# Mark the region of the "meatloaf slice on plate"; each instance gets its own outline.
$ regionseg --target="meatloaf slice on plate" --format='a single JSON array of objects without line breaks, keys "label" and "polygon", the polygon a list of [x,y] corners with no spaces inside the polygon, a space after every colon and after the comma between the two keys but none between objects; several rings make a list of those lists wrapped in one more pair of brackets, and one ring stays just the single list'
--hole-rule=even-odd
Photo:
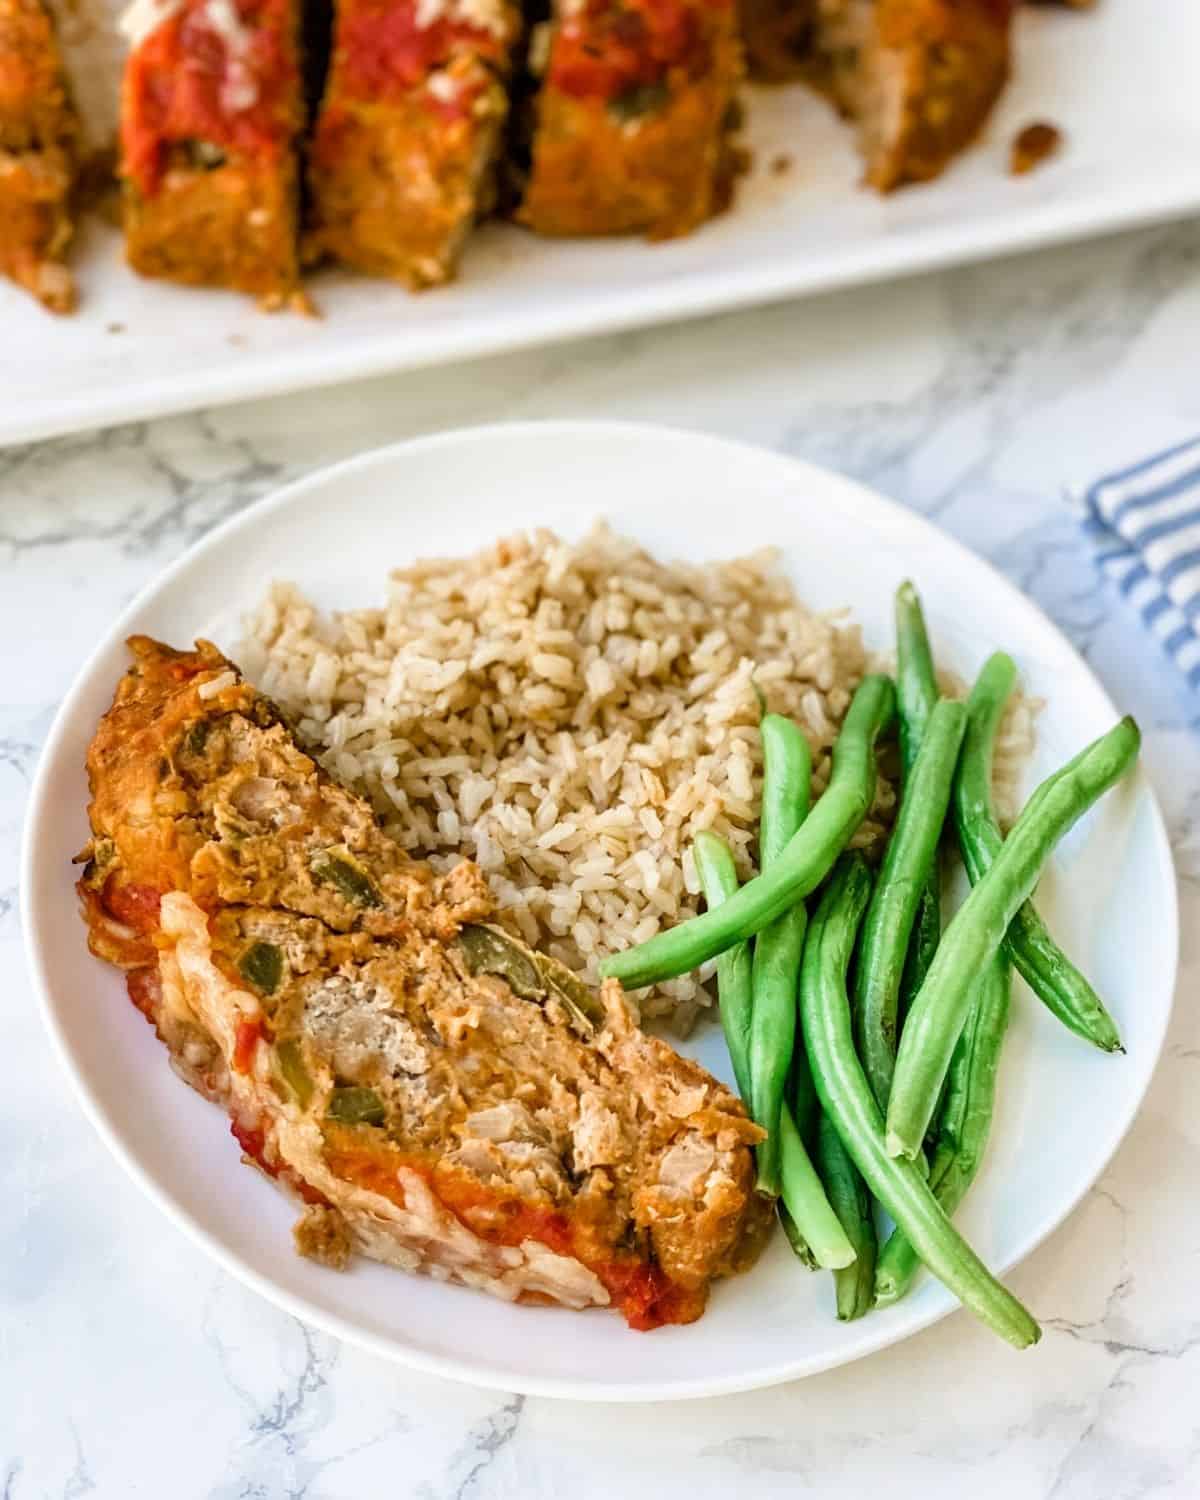
[{"label": "meatloaf slice on plate", "polygon": [[479,870],[465,862],[443,877],[409,858],[381,832],[369,806],[326,776],[297,744],[275,709],[210,645],[184,653],[135,637],[134,660],[88,751],[92,835],[80,888],[92,951],[125,969],[130,995],[166,1044],[177,1072],[228,1111],[245,1157],[303,1203],[295,1238],[302,1252],[337,1267],[355,1253],[517,1300],[618,1308],[636,1329],[695,1319],[703,1310],[711,1281],[747,1263],[760,1241],[766,1213],[753,1188],[752,1146],[762,1134],[723,1085],[636,1026],[617,985],[595,994],[563,967],[526,948],[497,923]]}]

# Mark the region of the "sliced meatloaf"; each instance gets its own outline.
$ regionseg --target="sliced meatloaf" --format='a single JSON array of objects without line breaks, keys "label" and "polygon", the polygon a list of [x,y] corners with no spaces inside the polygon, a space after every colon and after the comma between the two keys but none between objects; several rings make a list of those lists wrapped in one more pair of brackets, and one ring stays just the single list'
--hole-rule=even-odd
[{"label": "sliced meatloaf", "polygon": [[728,204],[738,160],[729,138],[737,121],[736,94],[741,76],[741,53],[734,0],[558,0],[552,18],[531,49],[532,65],[544,75],[536,103],[531,170],[517,218],[538,233],[559,236],[641,233],[657,240],[687,234]]},{"label": "sliced meatloaf", "polygon": [[297,744],[277,713],[211,645],[184,653],[135,637],[133,661],[88,751],[92,833],[79,886],[93,952],[126,970],[130,995],[164,1040],[179,1074],[229,1112],[245,1157],[304,1204],[295,1239],[302,1252],[338,1267],[355,1253],[520,1300],[618,1308],[637,1329],[698,1317],[712,1280],[747,1263],[764,1218],[753,1190],[752,1144],[762,1135],[729,1092],[695,1064],[638,1030],[615,984],[598,996],[560,966],[525,948],[497,923],[479,870],[465,862],[444,877],[409,859],[379,829],[368,805],[326,776]]},{"label": "sliced meatloaf", "polygon": [[297,144],[304,120],[299,0],[132,0],[121,21],[132,46],[123,77],[121,108],[121,167],[127,260],[139,274],[193,284],[225,287],[255,295],[267,309],[304,303],[299,287],[298,234],[299,178]]},{"label": "sliced meatloaf", "polygon": [[313,259],[331,258],[370,274],[393,277],[416,289],[450,280],[472,225],[492,207],[507,109],[507,83],[521,26],[519,9],[505,0],[342,0],[337,8],[332,68],[307,161],[310,205],[306,252]]},{"label": "sliced meatloaf", "polygon": [[55,312],[70,312],[75,304],[75,286],[63,258],[74,232],[70,200],[78,163],[78,122],[65,77],[51,18],[39,0],[0,0],[0,270]]},{"label": "sliced meatloaf", "polygon": [[830,94],[840,109],[857,123],[867,183],[882,191],[935,177],[977,136],[1008,77],[1011,19],[1016,0],[819,0],[811,75]]}]

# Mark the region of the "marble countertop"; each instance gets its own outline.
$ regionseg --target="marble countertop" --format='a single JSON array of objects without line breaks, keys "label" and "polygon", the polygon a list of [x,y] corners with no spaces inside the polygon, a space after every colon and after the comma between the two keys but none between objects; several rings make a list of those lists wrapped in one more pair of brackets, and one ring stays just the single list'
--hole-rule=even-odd
[{"label": "marble countertop", "polygon": [[[852,293],[0,452],[0,638],[7,642],[0,720],[0,1031],[7,1083],[0,1096],[0,1495],[6,1500],[85,1496],[335,1500],[385,1494],[423,1500],[580,1500],[869,1495],[984,1500],[1184,1500],[1200,1490],[1200,1023],[1194,1003],[1200,974],[1200,752],[1196,709],[1151,641],[1096,576],[1062,496],[1072,483],[1200,429],[1200,224],[1193,223]],[[1106,1174],[1076,1213],[1011,1278],[1045,1317],[1046,1337],[1036,1354],[1014,1355],[962,1314],[864,1363],[774,1390],[648,1410],[508,1397],[410,1374],[311,1331],[227,1278],[152,1208],[100,1147],[53,1060],[25,977],[16,887],[19,837],[30,774],[57,704],[94,640],[130,595],[208,528],[288,478],[365,448],[442,426],[552,415],[634,417],[729,434],[837,467],[927,514],[992,560],[1053,616],[1146,729],[1146,758],[1170,821],[1183,898],[1183,974],[1166,1052],[1138,1121]]]}]

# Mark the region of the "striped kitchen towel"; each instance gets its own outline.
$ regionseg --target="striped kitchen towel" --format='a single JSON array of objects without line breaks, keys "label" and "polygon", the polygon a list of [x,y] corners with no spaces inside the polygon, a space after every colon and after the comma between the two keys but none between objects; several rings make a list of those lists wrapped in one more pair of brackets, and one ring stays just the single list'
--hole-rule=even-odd
[{"label": "striped kitchen towel", "polygon": [[1143,619],[1194,688],[1200,688],[1200,438],[1195,438],[1095,481],[1079,498],[1085,530],[1097,545],[1097,562]]}]

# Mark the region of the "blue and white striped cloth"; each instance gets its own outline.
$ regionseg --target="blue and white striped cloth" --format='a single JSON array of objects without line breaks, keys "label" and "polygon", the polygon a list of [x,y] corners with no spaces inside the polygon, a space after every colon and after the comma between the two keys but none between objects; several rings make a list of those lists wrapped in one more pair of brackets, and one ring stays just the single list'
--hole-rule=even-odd
[{"label": "blue and white striped cloth", "polygon": [[1097,545],[1097,563],[1141,616],[1193,688],[1200,688],[1200,437],[1098,479],[1080,497],[1085,530]]}]

